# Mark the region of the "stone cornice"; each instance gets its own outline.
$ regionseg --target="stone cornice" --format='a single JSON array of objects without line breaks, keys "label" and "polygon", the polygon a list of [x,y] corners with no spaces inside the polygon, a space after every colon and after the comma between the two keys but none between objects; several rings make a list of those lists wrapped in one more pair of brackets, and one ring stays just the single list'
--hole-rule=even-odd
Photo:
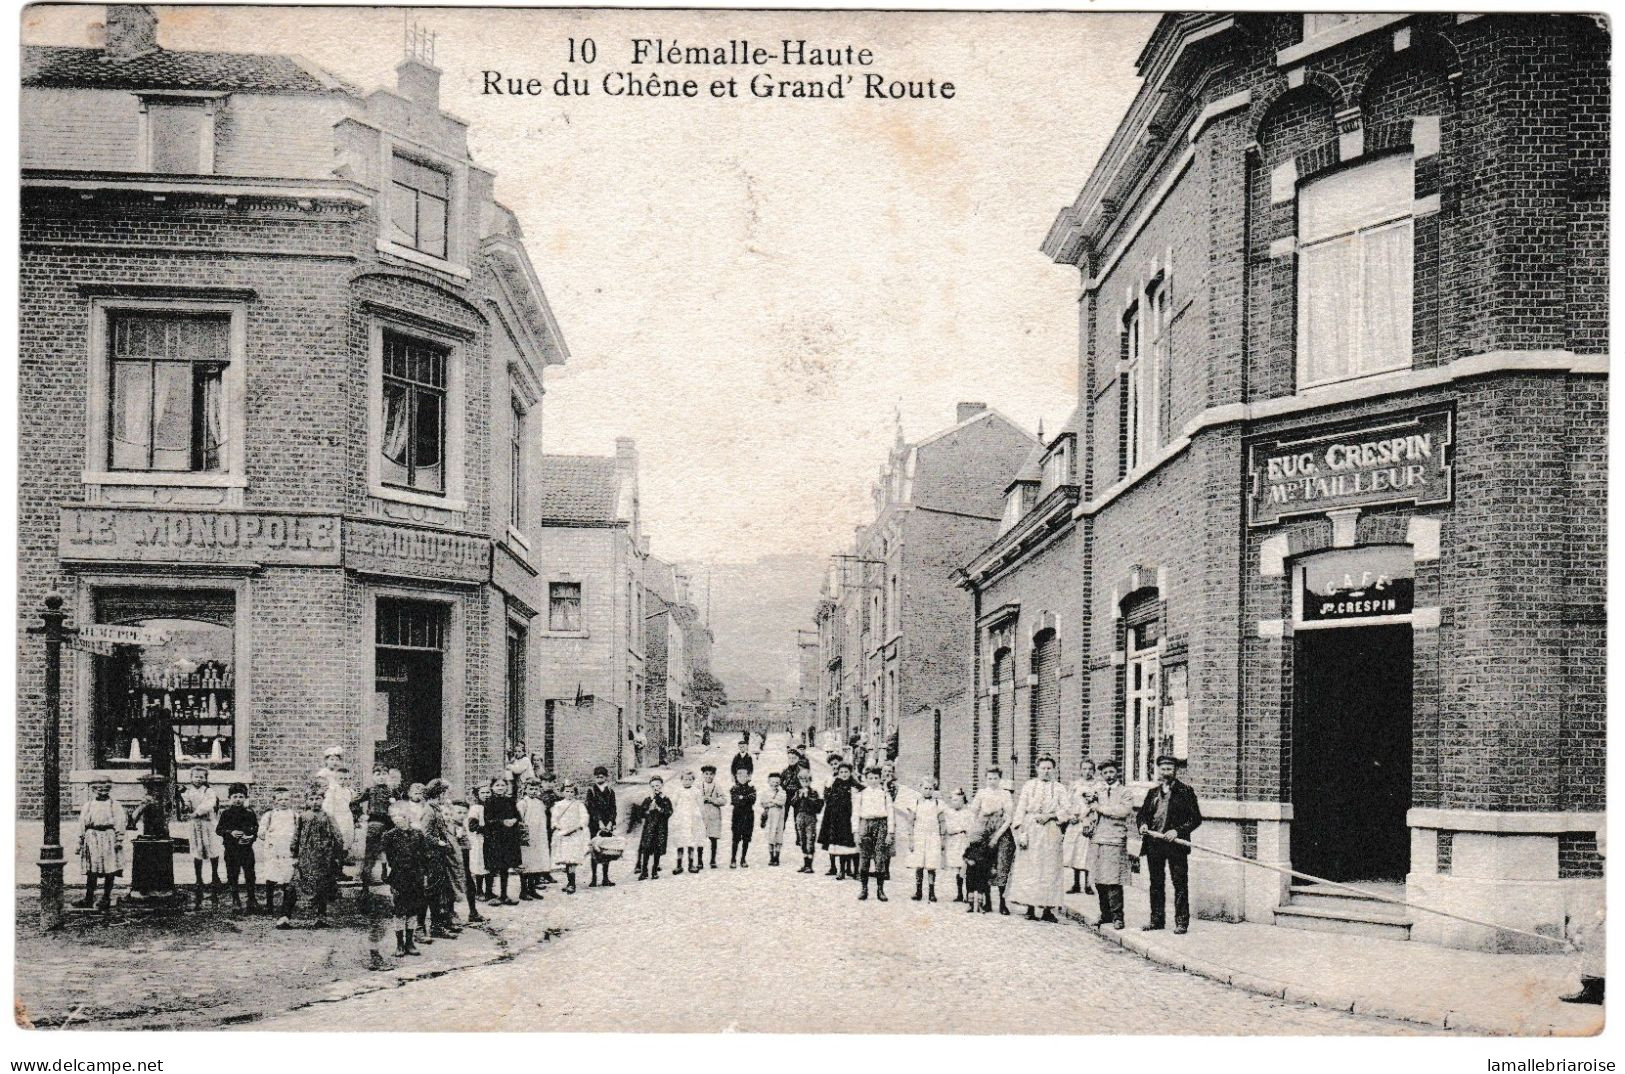
[{"label": "stone cornice", "polygon": [[964,568],[966,587],[978,587],[1031,551],[1055,532],[1071,524],[1073,511],[1081,496],[1079,485],[1060,485],[1053,490],[1008,531],[1002,534]]}]

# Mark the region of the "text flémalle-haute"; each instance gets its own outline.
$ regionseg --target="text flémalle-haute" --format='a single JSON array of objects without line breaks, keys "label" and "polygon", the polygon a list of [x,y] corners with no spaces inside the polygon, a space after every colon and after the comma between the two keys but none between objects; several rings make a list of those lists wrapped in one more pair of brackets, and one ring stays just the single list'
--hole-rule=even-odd
[{"label": "text fl\u00e9malle-haute", "polygon": [[[601,72],[591,69],[599,60],[597,43],[593,38],[567,39],[562,52],[571,69],[543,76],[490,69],[481,71],[481,95],[523,97],[545,96],[578,97],[601,95],[616,98],[681,99],[686,98],[816,100],[864,99],[874,101],[953,100],[958,89],[953,82],[935,77],[894,77],[873,68],[876,62],[873,50],[850,43],[818,43],[796,38],[761,41],[745,38],[697,44],[656,37],[625,40],[626,65]],[[734,73],[699,78],[660,72],[659,68],[765,68],[753,74]],[[783,75],[772,68],[795,68],[794,76]]]}]

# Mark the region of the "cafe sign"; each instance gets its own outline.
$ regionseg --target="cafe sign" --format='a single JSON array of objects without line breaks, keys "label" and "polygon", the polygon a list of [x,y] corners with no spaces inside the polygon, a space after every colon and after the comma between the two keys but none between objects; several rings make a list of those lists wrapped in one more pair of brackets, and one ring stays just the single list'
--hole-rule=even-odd
[{"label": "cafe sign", "polygon": [[1450,459],[1453,429],[1451,411],[1434,411],[1307,436],[1253,442],[1249,449],[1249,525],[1271,525],[1287,517],[1345,508],[1397,503],[1431,505],[1451,502],[1454,479]]},{"label": "cafe sign", "polygon": [[1414,558],[1409,546],[1378,546],[1337,551],[1308,558],[1299,568],[1299,625],[1408,615],[1414,611]]}]

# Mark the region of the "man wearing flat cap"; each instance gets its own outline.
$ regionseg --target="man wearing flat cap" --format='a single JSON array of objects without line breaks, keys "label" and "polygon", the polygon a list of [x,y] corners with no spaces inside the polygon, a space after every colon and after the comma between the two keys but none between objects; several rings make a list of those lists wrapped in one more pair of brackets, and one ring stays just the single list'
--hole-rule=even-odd
[{"label": "man wearing flat cap", "polygon": [[1175,934],[1188,932],[1190,918],[1188,872],[1189,848],[1172,840],[1188,841],[1202,820],[1196,795],[1190,786],[1177,779],[1178,761],[1167,754],[1157,757],[1158,783],[1147,794],[1138,812],[1138,829],[1142,838],[1142,853],[1150,869],[1150,923],[1143,928],[1147,931],[1160,930],[1166,926],[1165,891],[1165,871],[1172,877],[1175,907]]}]

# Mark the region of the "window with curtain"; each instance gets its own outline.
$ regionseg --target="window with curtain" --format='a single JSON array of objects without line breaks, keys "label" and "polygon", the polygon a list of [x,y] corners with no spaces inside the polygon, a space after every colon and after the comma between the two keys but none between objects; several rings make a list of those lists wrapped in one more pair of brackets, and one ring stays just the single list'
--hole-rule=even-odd
[{"label": "window with curtain", "polygon": [[1298,384],[1305,387],[1409,368],[1412,362],[1413,209],[1414,189],[1412,157],[1405,154],[1388,156],[1332,174],[1303,186],[1298,195]]},{"label": "window with curtain", "polygon": [[108,468],[123,471],[207,472],[225,469],[227,442],[223,407],[225,371],[229,362],[230,318],[159,312],[115,312],[108,319],[110,411],[108,425]]},{"label": "window with curtain", "polygon": [[204,174],[213,171],[212,151],[209,147],[214,137],[214,117],[211,105],[201,100],[149,100],[144,102],[148,127],[148,170],[153,173],[176,174]]},{"label": "window with curtain", "polygon": [[549,629],[555,631],[578,631],[582,630],[581,603],[581,584],[572,582],[552,582],[549,588]]},{"label": "window with curtain", "polygon": [[510,523],[515,529],[523,531],[524,515],[524,470],[525,410],[518,396],[512,396],[510,401],[512,418],[510,433]]},{"label": "window with curtain", "polygon": [[445,172],[400,154],[394,154],[392,160],[390,215],[390,235],[393,242],[442,259],[447,256],[447,227],[450,186],[450,176]]},{"label": "window with curtain", "polygon": [[448,351],[441,347],[386,331],[383,338],[384,352],[382,407],[381,479],[385,485],[438,495],[445,493],[447,374]]},{"label": "window with curtain", "polygon": [[526,657],[527,630],[522,624],[509,620],[507,625],[506,672],[507,703],[506,708],[506,737],[507,749],[511,751],[517,744],[526,741],[525,720],[525,704],[527,688]]}]

